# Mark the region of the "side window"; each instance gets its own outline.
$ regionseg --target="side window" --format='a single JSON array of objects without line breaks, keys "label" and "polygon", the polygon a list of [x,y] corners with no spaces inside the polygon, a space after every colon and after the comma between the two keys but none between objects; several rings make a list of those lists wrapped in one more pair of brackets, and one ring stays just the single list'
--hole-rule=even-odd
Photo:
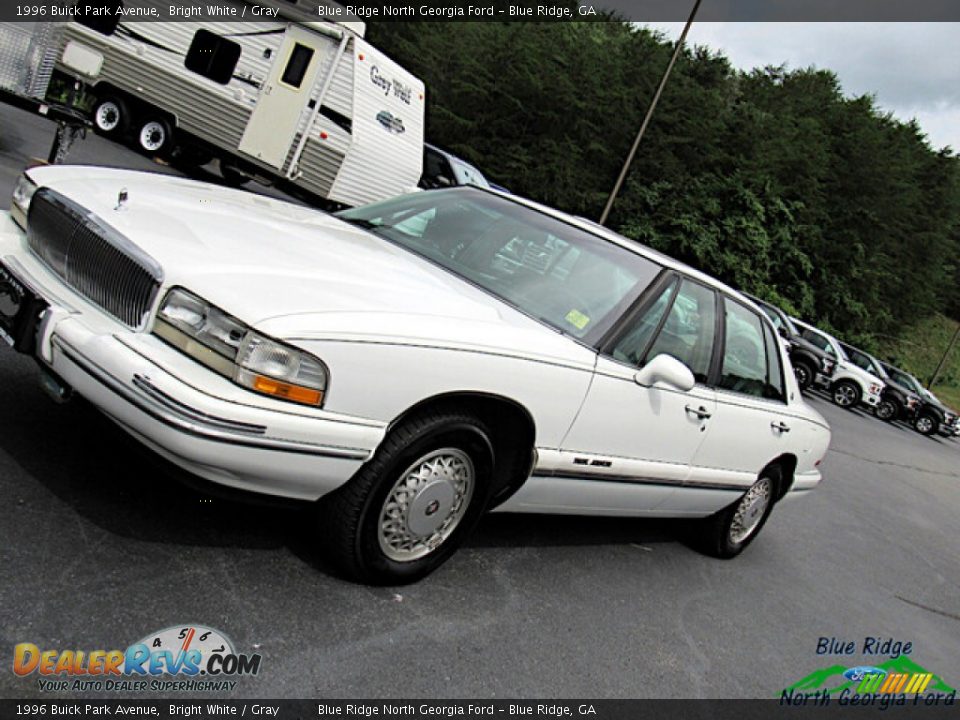
[{"label": "side window", "polygon": [[639,366],[644,357],[647,348],[657,328],[667,309],[677,284],[675,280],[665,286],[644,312],[636,318],[632,326],[620,338],[611,350],[611,355],[617,360],[635,366]]},{"label": "side window", "polygon": [[[725,326],[726,338],[719,387],[730,391],[752,396],[775,399],[783,399],[782,378],[778,367],[772,369],[765,335],[770,335],[760,317],[750,310],[732,300],[726,300]],[[777,386],[770,384],[775,371]]]},{"label": "side window", "polygon": [[766,345],[768,373],[767,384],[767,390],[765,397],[786,402],[786,396],[783,375],[783,371],[779,349],[779,341],[768,325],[764,324],[764,336]]},{"label": "side window", "polygon": [[668,354],[685,364],[693,373],[697,382],[706,382],[713,353],[716,316],[716,299],[713,291],[695,282],[683,280],[663,327],[644,359],[644,364],[659,354]]},{"label": "side window", "polygon": [[[113,4],[107,3],[96,8],[78,2],[74,7],[74,12],[72,16],[78,23],[105,36],[109,36],[114,34],[121,18],[118,12],[124,8],[123,0],[117,0]],[[112,10],[111,14],[105,15],[93,14],[93,10],[106,7]]]},{"label": "side window", "polygon": [[241,46],[233,41],[219,36],[205,29],[199,29],[195,34],[184,61],[185,68],[218,83],[225,85],[230,82],[241,54]]},{"label": "side window", "polygon": [[284,84],[296,89],[300,88],[310,63],[314,55],[314,49],[300,43],[295,43],[280,80]]}]

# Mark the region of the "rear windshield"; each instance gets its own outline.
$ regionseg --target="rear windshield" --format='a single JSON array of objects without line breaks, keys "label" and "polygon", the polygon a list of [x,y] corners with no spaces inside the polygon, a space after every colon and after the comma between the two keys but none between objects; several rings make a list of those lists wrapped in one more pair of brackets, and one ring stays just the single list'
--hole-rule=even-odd
[{"label": "rear windshield", "polygon": [[341,219],[357,224],[485,289],[511,305],[561,331],[591,343],[606,331],[657,275],[662,267],[623,247],[516,202],[478,190],[467,188],[423,192],[337,213]]}]

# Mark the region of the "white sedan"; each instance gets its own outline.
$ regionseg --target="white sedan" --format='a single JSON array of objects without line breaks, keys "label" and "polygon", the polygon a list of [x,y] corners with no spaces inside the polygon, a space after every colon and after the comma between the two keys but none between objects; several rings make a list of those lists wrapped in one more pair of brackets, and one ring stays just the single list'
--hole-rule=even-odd
[{"label": "white sedan", "polygon": [[329,551],[347,575],[367,582],[394,583],[419,579],[449,558],[485,511],[696,518],[704,550],[719,557],[734,557],[756,536],[777,501],[816,487],[831,433],[823,418],[804,403],[774,328],[755,304],[712,278],[590,223],[515,197],[472,188],[429,191],[331,215],[246,193],[166,176],[90,167],[60,166],[30,169],[17,184],[10,213],[0,214],[0,333],[12,347],[38,358],[45,387],[61,399],[77,392],[147,446],[199,477],[231,488],[315,502],[318,528]]}]

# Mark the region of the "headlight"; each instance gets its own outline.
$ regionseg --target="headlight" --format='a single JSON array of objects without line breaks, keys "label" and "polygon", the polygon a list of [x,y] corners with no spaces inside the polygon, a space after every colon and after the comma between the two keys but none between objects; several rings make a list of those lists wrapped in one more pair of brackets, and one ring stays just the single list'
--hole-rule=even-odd
[{"label": "headlight", "polygon": [[31,201],[37,189],[37,185],[25,173],[20,175],[14,189],[12,197],[11,215],[20,226],[26,229],[26,221]]},{"label": "headlight", "polygon": [[288,401],[315,406],[322,404],[328,381],[328,371],[322,361],[307,353],[259,334],[240,321],[191,293],[179,288],[169,291],[161,305],[153,331],[157,335],[207,367],[254,391]]}]

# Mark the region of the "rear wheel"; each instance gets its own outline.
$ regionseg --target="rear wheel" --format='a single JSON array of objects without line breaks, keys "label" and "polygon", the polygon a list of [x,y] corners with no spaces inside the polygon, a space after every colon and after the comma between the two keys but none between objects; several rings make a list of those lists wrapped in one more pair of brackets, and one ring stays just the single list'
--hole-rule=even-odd
[{"label": "rear wheel", "polygon": [[834,403],[841,407],[850,409],[855,407],[860,403],[862,395],[860,388],[853,381],[843,380],[834,384],[831,394]]},{"label": "rear wheel", "polygon": [[921,412],[917,417],[914,424],[915,429],[923,435],[931,436],[937,431],[939,424],[938,419],[930,413],[926,412]]},{"label": "rear wheel", "polygon": [[435,570],[455,552],[489,503],[494,456],[488,428],[477,418],[465,413],[439,411],[416,416],[391,431],[375,455],[347,484],[320,500],[319,517],[325,546],[338,566],[351,579],[376,584],[400,584],[415,581]]},{"label": "rear wheel", "polygon": [[137,146],[140,151],[151,156],[163,156],[173,147],[172,128],[166,120],[158,117],[149,117],[140,124],[136,139]]},{"label": "rear wheel", "polygon": [[794,373],[801,391],[807,390],[812,383],[815,376],[815,371],[810,364],[802,360],[800,360],[793,364]]},{"label": "rear wheel", "polygon": [[700,535],[701,547],[706,554],[723,559],[733,558],[744,550],[759,533],[771,513],[782,478],[782,472],[777,465],[767,468],[741,498],[723,510],[702,521],[702,526]]},{"label": "rear wheel", "polygon": [[891,422],[899,417],[901,407],[899,403],[895,400],[887,398],[881,400],[875,411],[876,416],[880,419],[889,422]]},{"label": "rear wheel", "polygon": [[124,134],[130,125],[130,113],[127,103],[117,96],[107,96],[98,100],[93,109],[92,116],[94,128],[100,134],[107,136],[118,136]]}]

